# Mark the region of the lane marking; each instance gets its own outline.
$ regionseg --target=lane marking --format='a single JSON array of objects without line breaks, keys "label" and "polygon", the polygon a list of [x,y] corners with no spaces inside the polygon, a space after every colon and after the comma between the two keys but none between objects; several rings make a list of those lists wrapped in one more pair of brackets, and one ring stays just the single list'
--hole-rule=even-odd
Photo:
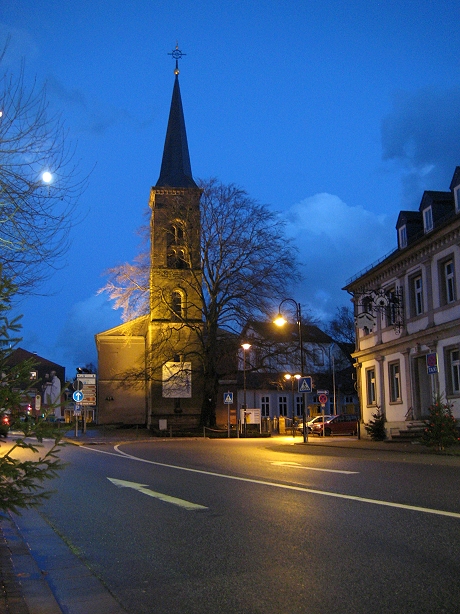
[{"label": "lane marking", "polygon": [[318,468],[314,467],[304,466],[299,463],[291,461],[274,461],[269,463],[276,466],[284,466],[313,471],[328,472],[343,474],[350,475],[354,474],[358,474],[360,472],[343,470],[338,470],[323,468]]},{"label": "lane marking", "polygon": [[108,477],[107,479],[119,488],[130,488],[137,491],[160,500],[186,509],[190,511],[209,509],[207,507],[174,497],[153,491],[147,487],[148,485],[131,482]]},{"label": "lane marking", "polygon": [[118,444],[115,448],[119,454],[100,451],[87,446],[78,446],[88,450],[101,452],[107,454],[124,457],[133,460],[162,467],[169,468],[205,475],[260,485],[270,486],[271,487],[319,495],[371,504],[412,511],[450,517],[460,519],[460,513],[453,512],[391,502],[382,500],[378,500],[350,495],[317,490],[298,486],[286,485],[266,481],[223,474],[173,465],[139,458],[119,450],[119,446],[123,444]]}]

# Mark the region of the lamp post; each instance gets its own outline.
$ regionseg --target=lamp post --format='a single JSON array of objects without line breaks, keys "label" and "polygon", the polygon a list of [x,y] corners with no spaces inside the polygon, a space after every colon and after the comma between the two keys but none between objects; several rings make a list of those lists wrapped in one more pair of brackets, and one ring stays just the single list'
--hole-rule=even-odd
[{"label": "lamp post", "polygon": [[[244,427],[244,432],[246,437],[246,411],[247,407],[246,394],[246,352],[251,348],[251,344],[247,343],[243,343],[241,346],[243,350],[243,405]],[[238,431],[239,433],[239,428]]]},{"label": "lamp post", "polygon": [[[280,302],[278,310],[278,315],[274,321],[276,325],[281,327],[285,325],[287,321],[282,314],[282,305],[289,302],[295,306],[296,320],[298,330],[298,334],[300,358],[300,374],[302,378],[304,375],[304,369],[305,365],[302,332],[302,325],[301,306],[298,302],[291,298],[285,298]],[[303,435],[304,443],[308,442],[308,434],[306,424],[306,396],[304,392],[303,401]]]},{"label": "lamp post", "polygon": [[292,402],[292,418],[294,422],[295,417],[294,388],[294,383],[297,379],[297,381],[301,378],[301,374],[297,373],[293,375],[289,373],[285,373],[287,374],[284,374],[284,379],[291,382]]}]

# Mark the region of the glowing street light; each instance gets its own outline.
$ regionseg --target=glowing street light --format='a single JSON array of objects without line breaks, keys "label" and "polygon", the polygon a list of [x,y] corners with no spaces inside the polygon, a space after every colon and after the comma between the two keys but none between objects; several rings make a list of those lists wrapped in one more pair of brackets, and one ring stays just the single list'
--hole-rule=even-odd
[{"label": "glowing street light", "polygon": [[[282,313],[282,305],[289,302],[295,306],[296,320],[298,330],[298,334],[300,358],[300,376],[304,377],[304,365],[305,367],[302,331],[302,320],[300,303],[291,298],[285,298],[280,302],[277,316],[273,322],[280,327],[284,326],[287,322]],[[304,443],[308,442],[308,435],[306,423],[306,399],[304,393],[303,412],[303,433]]]},{"label": "glowing street light", "polygon": [[251,348],[251,344],[247,343],[243,343],[241,346],[243,350],[243,413],[244,419],[245,433],[246,435],[246,411],[247,407],[246,396],[246,352]]},{"label": "glowing street light", "polygon": [[294,423],[295,417],[295,409],[294,404],[295,406],[294,389],[294,382],[299,380],[302,376],[301,375],[297,373],[293,375],[289,373],[285,373],[287,374],[284,374],[284,379],[291,382],[292,400],[292,419]]}]

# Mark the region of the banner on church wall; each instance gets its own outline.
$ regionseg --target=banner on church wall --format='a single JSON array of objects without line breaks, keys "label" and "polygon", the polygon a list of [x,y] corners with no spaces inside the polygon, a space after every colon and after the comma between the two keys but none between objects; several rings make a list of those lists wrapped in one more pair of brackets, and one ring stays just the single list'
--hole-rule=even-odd
[{"label": "banner on church wall", "polygon": [[176,362],[168,362],[163,365],[162,381],[163,385],[162,396],[168,398],[189,398],[192,396],[191,387],[192,372],[191,371],[191,362],[186,362],[182,363]]}]

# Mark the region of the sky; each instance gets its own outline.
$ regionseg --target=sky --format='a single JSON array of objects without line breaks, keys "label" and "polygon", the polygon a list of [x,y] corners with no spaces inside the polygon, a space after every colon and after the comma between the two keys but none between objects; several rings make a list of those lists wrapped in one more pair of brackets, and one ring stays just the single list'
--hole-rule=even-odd
[{"label": "sky", "polygon": [[145,222],[150,189],[158,180],[174,79],[174,61],[170,55],[177,43],[184,55],[180,63],[180,83],[193,176],[204,179],[212,177],[244,188],[250,196],[279,213],[297,247],[302,273],[290,296],[323,324],[350,298],[342,289],[348,279],[397,247],[395,225],[400,210],[417,210],[424,190],[448,190],[456,166],[460,164],[459,1],[433,0],[182,0],[176,4],[162,0],[9,0],[0,6],[0,43],[11,39],[0,69],[17,73],[23,60],[27,82],[45,83],[51,108],[61,112],[82,173],[90,173],[89,185],[77,204],[81,221],[69,229],[71,246],[64,260],[38,295],[25,298],[18,307],[23,316],[22,347],[66,367],[67,378],[73,378],[76,367],[98,362],[94,335],[121,323],[121,315],[98,290],[104,285],[106,269],[133,260],[139,250],[138,228]]}]

